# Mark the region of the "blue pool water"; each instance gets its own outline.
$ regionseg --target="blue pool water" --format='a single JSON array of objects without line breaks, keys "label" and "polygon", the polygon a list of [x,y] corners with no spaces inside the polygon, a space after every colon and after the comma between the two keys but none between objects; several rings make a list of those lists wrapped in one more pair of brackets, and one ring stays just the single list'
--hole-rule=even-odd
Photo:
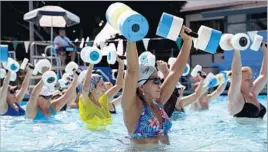
[{"label": "blue pool water", "polygon": [[[70,109],[56,115],[55,119],[48,122],[38,122],[38,123],[28,120],[23,117],[1,117],[1,151],[67,151],[106,151],[135,151],[136,149],[131,146],[129,140],[125,138],[127,131],[123,123],[122,112],[120,106],[118,109],[118,114],[114,115],[112,124],[102,131],[91,131],[84,129],[83,124],[79,117],[77,109]],[[173,122],[172,131],[169,133],[171,145],[166,146],[162,146],[157,150],[166,151],[249,151],[259,151],[257,152],[267,151],[267,116],[266,114],[263,120],[258,120],[254,123],[249,123],[245,124],[240,121],[235,120],[233,117],[228,116],[227,107],[227,96],[222,96],[210,104],[210,109],[207,111],[196,112],[186,109],[186,117]],[[258,99],[267,108],[267,96],[259,96]]]}]

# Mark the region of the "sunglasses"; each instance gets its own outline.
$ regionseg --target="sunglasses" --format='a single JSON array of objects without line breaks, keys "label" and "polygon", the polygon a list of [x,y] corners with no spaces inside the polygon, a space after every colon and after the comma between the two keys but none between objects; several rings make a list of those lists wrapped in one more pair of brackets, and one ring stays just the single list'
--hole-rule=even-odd
[{"label": "sunglasses", "polygon": [[10,95],[11,94],[15,94],[17,89],[12,89],[14,90],[9,90]]},{"label": "sunglasses", "polygon": [[39,96],[47,100],[52,98],[52,95],[48,96],[45,96],[41,95]]},{"label": "sunglasses", "polygon": [[161,83],[161,79],[157,77],[154,78],[144,79],[138,81],[138,83],[145,80],[147,81],[143,84],[146,84],[149,80],[153,80],[153,84],[158,85],[162,84]]},{"label": "sunglasses", "polygon": [[17,87],[11,90],[9,90],[10,95],[11,94],[15,94],[18,89]]}]

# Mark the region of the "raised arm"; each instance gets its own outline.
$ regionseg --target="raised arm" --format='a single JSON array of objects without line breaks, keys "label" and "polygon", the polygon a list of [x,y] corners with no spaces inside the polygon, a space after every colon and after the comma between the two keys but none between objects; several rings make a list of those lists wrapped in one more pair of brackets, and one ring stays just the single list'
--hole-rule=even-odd
[{"label": "raised arm", "polygon": [[7,99],[8,89],[11,76],[11,71],[8,71],[8,72],[3,82],[3,85],[0,90],[0,98],[1,96],[0,102],[1,100],[0,105],[0,114],[3,114],[6,110],[8,108]]},{"label": "raised arm", "polygon": [[124,61],[117,57],[117,60],[119,64],[118,67],[118,74],[117,76],[116,83],[113,87],[108,90],[107,90],[105,94],[107,94],[108,98],[111,99],[119,92],[123,85],[123,81],[124,65]]},{"label": "raised arm", "polygon": [[51,106],[54,108],[55,112],[59,112],[65,104],[66,104],[71,100],[73,100],[73,95],[75,91],[76,93],[76,89],[78,78],[78,74],[76,73],[74,73],[74,78],[67,90],[64,94],[64,95],[57,99],[51,101]]},{"label": "raised arm", "polygon": [[29,87],[31,77],[32,69],[31,70],[28,66],[27,68],[27,72],[24,78],[23,82],[19,91],[16,95],[16,103],[20,104],[23,99],[23,98]]},{"label": "raised arm", "polygon": [[258,95],[265,86],[267,83],[268,78],[267,63],[268,65],[267,60],[267,52],[268,50],[264,43],[263,43],[261,48],[263,52],[263,58],[262,65],[259,76],[258,77],[254,82],[253,85],[253,89],[256,96]]},{"label": "raised arm", "polygon": [[136,44],[135,42],[129,42],[128,40],[127,45],[127,70],[125,78],[125,82],[127,82],[128,83],[124,83],[124,88],[123,90],[121,104],[122,104],[123,112],[124,110],[126,114],[127,113],[130,111],[128,110],[135,111],[131,109],[136,106],[136,92],[137,84],[139,73],[138,53],[137,51]]},{"label": "raised arm", "polygon": [[92,64],[91,63],[88,67],[86,74],[84,78],[86,80],[83,81],[82,94],[82,95],[87,96],[88,96],[89,92],[90,82],[91,84],[91,78],[92,72],[94,65]]},{"label": "raised arm", "polygon": [[42,78],[38,83],[33,89],[31,93],[30,99],[29,100],[26,106],[26,118],[32,119],[36,116],[37,108],[37,101],[39,97],[39,95],[42,89],[44,84]]},{"label": "raised arm", "polygon": [[230,115],[234,115],[235,114],[241,110],[243,105],[241,99],[240,100],[241,95],[241,91],[242,75],[241,64],[241,60],[240,51],[238,50],[234,50],[234,54],[232,63],[231,74],[231,82],[230,87],[228,91],[228,101],[229,99],[228,106],[228,110]]},{"label": "raised arm", "polygon": [[[181,31],[181,37],[183,38],[184,42],[179,54],[176,59],[175,63],[172,65],[169,73],[163,84],[161,85],[160,102],[163,104],[165,104],[170,97],[179,79],[183,72],[189,57],[190,51],[192,44],[192,38],[184,33],[185,27],[183,27]],[[190,31],[190,30],[186,28],[186,30]]]},{"label": "raised arm", "polygon": [[239,101],[239,98],[241,93],[240,89],[241,87],[242,77],[241,62],[241,58],[240,51],[238,50],[234,50],[234,53],[233,58],[231,71],[232,73],[231,78],[231,82],[230,87],[228,92],[228,96],[230,103],[231,104],[235,104],[235,102]]},{"label": "raised arm", "polygon": [[224,84],[219,85],[216,90],[215,90],[211,93],[208,95],[208,102],[215,100],[218,96],[220,96],[223,91],[225,90],[227,83],[222,83]]},{"label": "raised arm", "polygon": [[201,80],[197,88],[196,88],[195,92],[190,95],[183,97],[180,98],[179,103],[177,100],[176,106],[178,109],[183,108],[197,101],[198,101],[199,98],[206,92],[208,88],[207,87],[203,87],[204,83],[203,84],[203,80]]}]

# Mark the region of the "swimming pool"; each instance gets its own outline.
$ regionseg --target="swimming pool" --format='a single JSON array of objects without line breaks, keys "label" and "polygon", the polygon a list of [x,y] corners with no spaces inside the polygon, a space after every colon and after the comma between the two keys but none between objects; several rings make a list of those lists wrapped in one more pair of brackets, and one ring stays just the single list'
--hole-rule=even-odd
[{"label": "swimming pool", "polygon": [[[49,122],[42,122],[36,123],[27,119],[26,121],[24,117],[1,117],[1,151],[75,151],[128,151],[126,150],[135,151],[135,149],[131,147],[129,140],[125,138],[127,131],[124,125],[122,117],[122,111],[120,107],[117,114],[113,116],[112,124],[102,131],[93,131],[85,130],[82,122],[79,117],[77,109],[72,109],[59,113],[54,119]],[[171,145],[161,147],[157,150],[166,151],[250,151],[267,151],[267,113],[262,121],[258,121],[256,125],[248,124],[246,125],[234,120],[232,117],[228,116],[227,107],[227,96],[220,96],[217,100],[212,102],[209,111],[196,112],[190,111],[186,109],[186,117],[173,122],[172,132],[170,132],[170,141]],[[267,96],[259,96],[258,99],[267,108]]]}]

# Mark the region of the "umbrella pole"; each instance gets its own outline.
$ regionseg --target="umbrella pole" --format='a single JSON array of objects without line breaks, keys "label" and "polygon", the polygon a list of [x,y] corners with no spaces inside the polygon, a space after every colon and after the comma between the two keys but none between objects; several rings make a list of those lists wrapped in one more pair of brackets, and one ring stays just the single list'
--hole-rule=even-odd
[{"label": "umbrella pole", "polygon": [[52,22],[51,26],[52,24],[51,29],[51,44],[53,47],[53,15],[51,18],[51,24]]}]

